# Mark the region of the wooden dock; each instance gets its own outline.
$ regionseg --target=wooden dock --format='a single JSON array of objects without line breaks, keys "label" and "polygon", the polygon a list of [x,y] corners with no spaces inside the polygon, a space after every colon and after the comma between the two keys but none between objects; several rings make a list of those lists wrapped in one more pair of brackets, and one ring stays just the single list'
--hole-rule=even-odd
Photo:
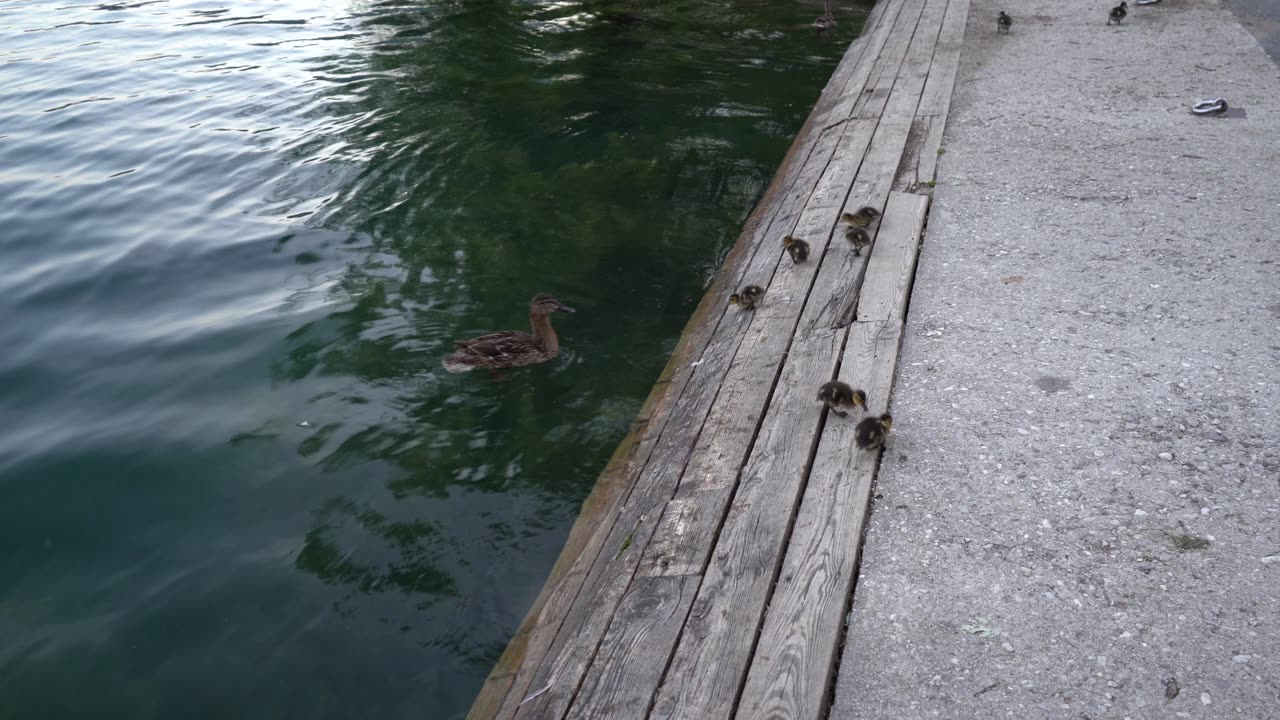
[{"label": "wooden dock", "polygon": [[[823,718],[845,626],[879,452],[857,451],[852,438],[857,418],[829,415],[815,399],[818,385],[836,377],[868,392],[871,413],[886,410],[936,164],[969,8],[969,0],[879,0],[860,38],[850,46],[714,283],[702,301],[637,422],[588,498],[549,580],[485,684],[468,717],[472,720]],[[883,210],[871,251],[855,257],[838,217],[865,205]],[[728,304],[730,292],[747,283],[768,288],[754,313]],[[810,242],[810,260],[793,265],[780,243],[787,233]]]}]

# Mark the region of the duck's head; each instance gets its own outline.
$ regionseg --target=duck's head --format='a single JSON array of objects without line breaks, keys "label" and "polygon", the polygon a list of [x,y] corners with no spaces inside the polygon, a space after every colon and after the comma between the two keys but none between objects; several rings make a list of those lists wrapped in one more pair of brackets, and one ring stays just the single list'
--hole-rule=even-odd
[{"label": "duck's head", "polygon": [[891,429],[893,423],[893,417],[888,413],[883,413],[879,418],[886,432]]},{"label": "duck's head", "polygon": [[851,403],[855,406],[859,407],[866,411],[867,407],[866,400],[867,398],[866,393],[859,389],[857,390],[853,390],[851,396]]},{"label": "duck's head", "polygon": [[531,300],[530,307],[531,314],[547,316],[555,312],[563,312],[572,313],[576,311],[572,308],[564,305],[550,294],[543,293],[537,295]]}]

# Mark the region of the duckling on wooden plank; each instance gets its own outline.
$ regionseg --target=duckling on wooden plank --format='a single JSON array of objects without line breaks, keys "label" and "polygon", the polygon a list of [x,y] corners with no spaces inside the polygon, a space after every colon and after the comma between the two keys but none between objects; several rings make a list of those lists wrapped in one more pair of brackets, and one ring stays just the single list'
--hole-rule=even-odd
[{"label": "duckling on wooden plank", "polygon": [[822,402],[836,414],[843,416],[855,408],[866,409],[866,395],[864,391],[856,389],[841,381],[833,380],[821,385],[818,392],[817,399]]},{"label": "duckling on wooden plank", "polygon": [[805,241],[789,235],[783,238],[783,245],[786,250],[795,264],[805,261],[809,257],[810,248],[809,244]]},{"label": "duckling on wooden plank", "polygon": [[885,413],[878,417],[870,416],[862,419],[855,428],[855,442],[860,449],[869,450],[882,446],[893,422],[892,415]]},{"label": "duckling on wooden plank", "polygon": [[880,211],[870,206],[865,206],[853,213],[846,212],[841,215],[841,220],[849,225],[857,227],[867,227],[877,220],[881,215]]},{"label": "duckling on wooden plank", "polygon": [[537,295],[530,301],[529,316],[533,335],[517,331],[502,331],[466,340],[455,342],[456,350],[442,360],[443,367],[450,373],[460,373],[476,368],[496,369],[521,367],[541,363],[558,357],[559,346],[558,339],[549,319],[550,314],[557,312],[573,313],[574,309],[564,305],[551,295],[546,293]]},{"label": "duckling on wooden plank", "polygon": [[735,293],[731,294],[729,299],[730,303],[736,305],[745,310],[754,310],[761,300],[765,292],[763,288],[755,285],[747,285]]},{"label": "duckling on wooden plank", "polygon": [[864,228],[855,226],[851,226],[846,229],[845,236],[852,246],[854,256],[860,256],[862,250],[871,244],[871,238],[868,232]]}]

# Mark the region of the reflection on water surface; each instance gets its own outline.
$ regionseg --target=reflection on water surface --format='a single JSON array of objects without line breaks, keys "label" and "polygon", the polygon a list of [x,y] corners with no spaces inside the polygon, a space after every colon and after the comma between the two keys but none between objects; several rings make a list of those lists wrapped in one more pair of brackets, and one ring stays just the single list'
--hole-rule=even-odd
[{"label": "reflection on water surface", "polygon": [[[459,718],[537,591],[583,498],[632,419],[692,309],[865,11],[846,8],[836,38],[819,40],[806,30],[818,6],[757,2],[438,2],[159,0],[152,2],[0,3],[0,304],[0,392],[8,409],[0,439],[0,704],[18,717]],[[499,329],[525,329],[528,298],[545,290],[579,310],[554,319],[565,349],[558,361],[491,380],[484,373],[450,376],[438,364],[454,339]]]}]

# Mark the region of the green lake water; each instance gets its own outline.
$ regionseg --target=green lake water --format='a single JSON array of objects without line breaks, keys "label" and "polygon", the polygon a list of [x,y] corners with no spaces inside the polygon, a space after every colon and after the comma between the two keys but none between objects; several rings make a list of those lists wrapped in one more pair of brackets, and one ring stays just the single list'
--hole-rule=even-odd
[{"label": "green lake water", "polygon": [[[871,4],[836,8],[841,23],[833,37],[817,38],[806,28],[821,6],[773,1],[678,0],[664,3],[163,0],[95,3],[0,1],[0,703],[0,718],[360,718],[435,720],[461,717],[546,577],[580,504],[642,403],[687,319]],[[446,375],[439,364],[454,339],[497,329],[527,329],[527,300],[548,291],[579,312],[555,317],[564,349],[559,360],[495,380],[483,373]]]}]

